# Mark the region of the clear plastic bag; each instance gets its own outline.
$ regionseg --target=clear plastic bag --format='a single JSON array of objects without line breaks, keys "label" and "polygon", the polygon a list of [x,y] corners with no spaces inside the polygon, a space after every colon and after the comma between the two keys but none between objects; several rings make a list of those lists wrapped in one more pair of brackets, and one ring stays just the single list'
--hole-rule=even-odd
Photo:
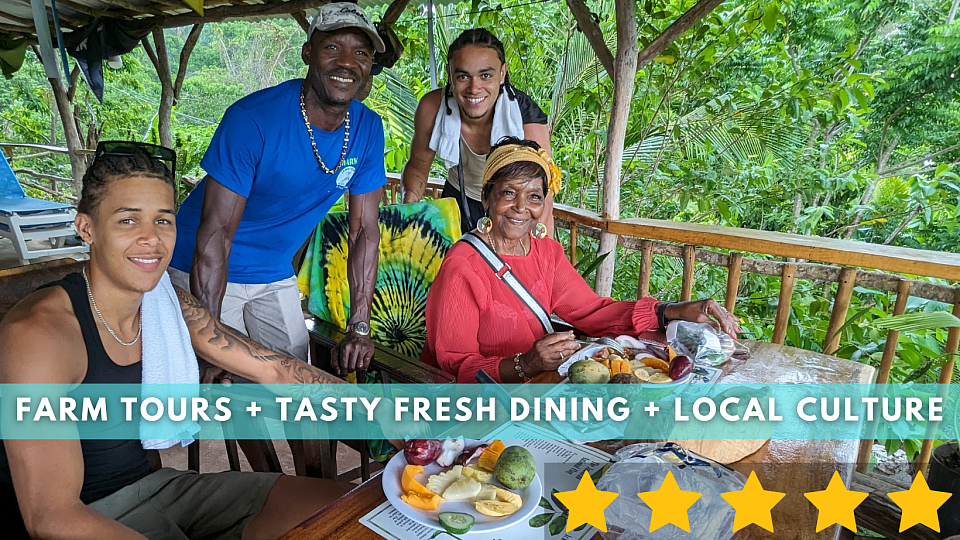
[{"label": "clear plastic bag", "polygon": [[[668,442],[629,445],[619,450],[614,457],[615,461],[597,484],[597,489],[621,494],[606,509],[607,532],[602,534],[604,540],[676,540],[694,538],[701,540],[729,540],[734,534],[732,530],[736,511],[722,498],[721,493],[741,490],[747,481],[742,474],[709,459],[687,451],[679,444]],[[701,497],[688,509],[690,533],[670,524],[649,532],[652,510],[635,494],[659,490],[668,470],[671,472],[681,490],[702,493]]]},{"label": "clear plastic bag", "polygon": [[678,354],[688,356],[696,363],[717,366],[727,361],[734,353],[736,346],[735,341],[725,333],[717,332],[710,324],[685,321],[674,321],[668,324],[666,331],[667,342]]}]

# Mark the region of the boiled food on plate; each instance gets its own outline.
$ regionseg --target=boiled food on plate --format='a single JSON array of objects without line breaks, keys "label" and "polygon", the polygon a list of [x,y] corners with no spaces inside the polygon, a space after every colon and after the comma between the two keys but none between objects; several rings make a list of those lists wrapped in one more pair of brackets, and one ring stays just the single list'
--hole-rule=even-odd
[{"label": "boiled food on plate", "polygon": [[660,384],[671,383],[687,377],[693,370],[693,363],[687,356],[677,356],[668,348],[669,361],[630,349],[627,353],[627,357],[634,356],[631,361],[608,348],[604,347],[588,358],[573,363],[568,370],[569,381],[576,384],[627,384],[637,382]]}]

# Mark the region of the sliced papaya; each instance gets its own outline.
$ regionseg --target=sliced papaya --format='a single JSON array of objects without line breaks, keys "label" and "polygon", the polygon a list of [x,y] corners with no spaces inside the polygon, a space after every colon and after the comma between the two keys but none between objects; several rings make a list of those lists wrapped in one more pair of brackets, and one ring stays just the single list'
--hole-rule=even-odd
[{"label": "sliced papaya", "polygon": [[482,453],[478,460],[478,465],[479,467],[488,471],[494,471],[500,455],[504,450],[505,446],[503,442],[499,440],[494,440]]}]

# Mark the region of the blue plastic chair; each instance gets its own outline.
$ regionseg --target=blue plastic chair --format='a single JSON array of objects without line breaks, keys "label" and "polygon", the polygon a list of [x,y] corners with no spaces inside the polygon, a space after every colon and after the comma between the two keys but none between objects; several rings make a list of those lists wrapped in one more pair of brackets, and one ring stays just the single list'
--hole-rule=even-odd
[{"label": "blue plastic chair", "polygon": [[[87,245],[61,247],[64,242],[62,238],[75,235],[74,218],[77,210],[70,205],[28,197],[16,177],[13,170],[5,156],[0,153],[0,210],[0,237],[9,238],[13,243],[21,264],[29,264],[30,260],[43,257],[85,252],[89,249]],[[50,239],[52,248],[32,248],[27,245],[27,240]]]}]

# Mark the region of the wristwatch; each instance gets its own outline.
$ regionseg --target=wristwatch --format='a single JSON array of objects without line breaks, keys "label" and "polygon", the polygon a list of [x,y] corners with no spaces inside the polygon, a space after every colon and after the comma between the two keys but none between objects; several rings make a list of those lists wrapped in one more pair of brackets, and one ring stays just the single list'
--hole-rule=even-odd
[{"label": "wristwatch", "polygon": [[368,336],[370,333],[370,325],[366,322],[359,322],[347,325],[346,329],[347,333],[352,332],[362,336]]}]

